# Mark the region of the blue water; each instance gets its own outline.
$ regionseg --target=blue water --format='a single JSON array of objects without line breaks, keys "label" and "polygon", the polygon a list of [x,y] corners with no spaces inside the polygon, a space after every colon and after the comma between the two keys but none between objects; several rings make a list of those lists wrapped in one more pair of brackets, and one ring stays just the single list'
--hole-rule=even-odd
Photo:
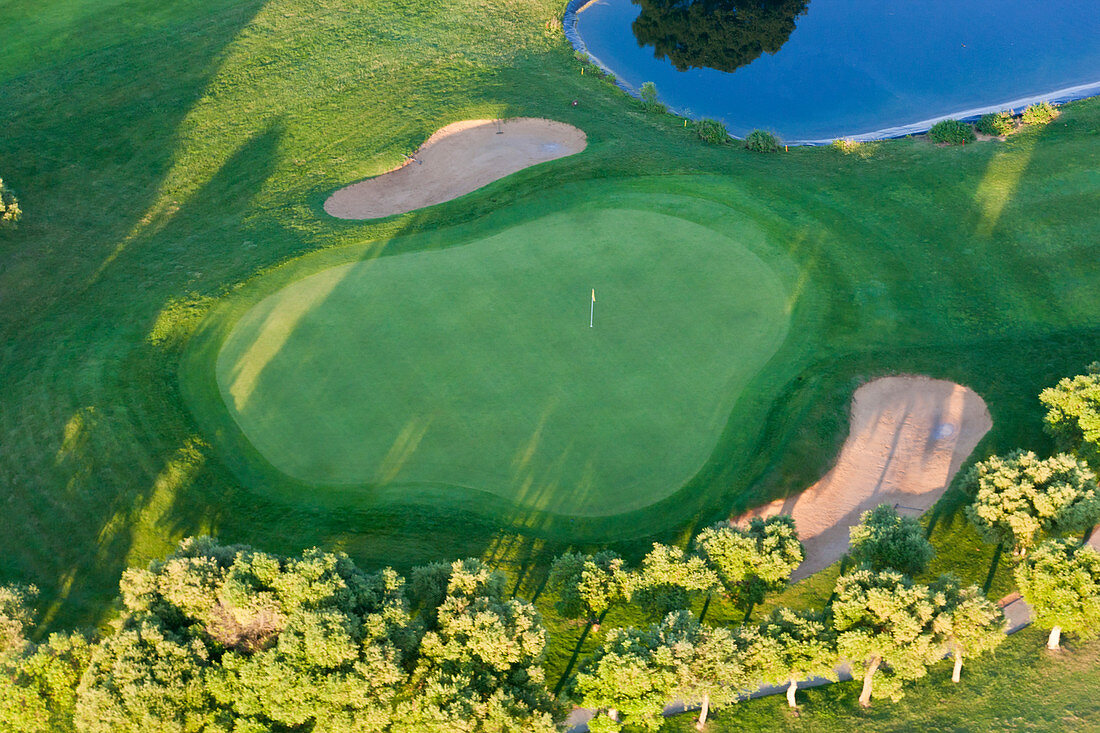
[{"label": "blue water", "polygon": [[648,80],[656,84],[661,100],[679,113],[721,119],[736,137],[757,128],[770,129],[789,141],[826,141],[840,137],[870,139],[924,130],[935,120],[947,116],[963,117],[1043,99],[1057,101],[1100,93],[1100,0],[810,0],[805,12],[795,19],[796,28],[775,55],[765,53],[730,73],[702,67],[679,72],[669,60],[656,58],[652,47],[640,46],[631,28],[641,9],[629,0],[597,0],[576,13],[576,29],[591,56],[627,85],[636,88]]}]

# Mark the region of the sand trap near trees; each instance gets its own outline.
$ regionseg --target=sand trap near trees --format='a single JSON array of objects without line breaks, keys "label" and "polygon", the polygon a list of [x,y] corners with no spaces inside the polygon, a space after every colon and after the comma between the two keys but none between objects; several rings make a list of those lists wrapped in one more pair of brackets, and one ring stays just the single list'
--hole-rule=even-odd
[{"label": "sand trap near trees", "polygon": [[861,512],[884,503],[898,506],[899,513],[910,515],[922,514],[940,498],[963,462],[993,424],[983,399],[971,390],[951,382],[920,377],[888,377],[860,386],[853,398],[850,432],[834,468],[822,479],[799,494],[761,506],[734,520],[741,523],[755,516],[791,513],[806,549],[806,559],[793,575],[793,580],[804,578],[832,564],[847,552],[849,528],[858,522]]},{"label": "sand trap near trees", "polygon": [[347,219],[372,219],[403,213],[457,198],[524,168],[580,152],[586,147],[587,139],[583,131],[569,124],[539,118],[516,118],[505,120],[469,120],[452,123],[435,132],[408,161],[399,167],[375,177],[352,184],[335,192],[324,204],[325,211],[335,217]]}]

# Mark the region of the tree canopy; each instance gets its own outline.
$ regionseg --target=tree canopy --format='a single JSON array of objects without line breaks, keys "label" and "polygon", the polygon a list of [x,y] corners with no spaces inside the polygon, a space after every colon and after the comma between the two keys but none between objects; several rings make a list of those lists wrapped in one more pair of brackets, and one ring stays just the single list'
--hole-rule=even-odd
[{"label": "tree canopy", "polygon": [[1042,543],[1036,551],[1015,569],[1015,579],[1023,597],[1032,607],[1036,624],[1051,628],[1048,648],[1059,649],[1062,630],[1084,639],[1096,638],[1100,633],[1100,554],[1092,547],[1072,539],[1056,539]]},{"label": "tree canopy", "polygon": [[704,67],[730,72],[750,63],[765,52],[774,54],[784,45],[795,28],[796,18],[806,10],[809,0],[632,0],[642,9],[632,28],[638,44],[653,46],[655,58],[666,58],[680,71]]},{"label": "tree canopy", "polygon": [[208,537],[184,540],[172,556],[141,569],[126,570],[121,583],[123,609],[117,631],[97,646],[80,687],[76,725],[86,731],[135,730],[157,727],[165,730],[222,729],[232,724],[247,729],[311,726],[327,730],[382,730],[390,722],[390,707],[406,674],[402,668],[416,641],[400,578],[390,570],[363,574],[345,555],[308,550],[299,558],[281,558],[238,546],[222,547]]},{"label": "tree canopy", "polygon": [[858,525],[852,527],[850,531],[851,558],[858,565],[863,565],[874,571],[892,569],[910,576],[918,574],[926,569],[934,554],[931,544],[925,537],[920,523],[914,518],[900,516],[894,507],[884,504],[862,514]]},{"label": "tree canopy", "polygon": [[1046,429],[1055,440],[1059,450],[1070,452],[1086,462],[1095,470],[1100,469],[1100,361],[1089,365],[1086,374],[1061,379],[1056,386],[1043,390],[1038,397],[1047,410],[1044,420]]},{"label": "tree canopy", "polygon": [[1031,451],[1017,451],[1003,457],[994,456],[973,466],[964,479],[961,487],[973,497],[972,504],[966,508],[967,515],[987,541],[1012,545],[1018,554],[1033,547],[1042,531],[1060,534],[1082,533],[1100,521],[1100,498],[1094,474],[1084,463],[1067,454],[1060,454],[1047,459],[1040,459]]},{"label": "tree canopy", "polygon": [[307,550],[298,558],[277,557],[242,546],[221,546],[208,537],[184,540],[174,554],[145,568],[127,570],[121,582],[122,612],[115,631],[95,646],[77,692],[75,723],[81,731],[165,730],[256,731],[278,730],[349,731],[551,731],[552,707],[540,664],[547,636],[532,605],[506,597],[503,578],[475,559],[430,566],[415,572],[420,619],[413,618],[404,581],[393,569],[363,573],[344,554]]},{"label": "tree canopy", "polygon": [[720,523],[705,529],[695,538],[695,551],[715,574],[722,588],[740,608],[746,609],[763,600],[764,593],[785,584],[804,558],[804,549],[798,538],[793,520],[788,514],[765,518],[754,518],[747,529],[732,527],[727,523]]},{"label": "tree canopy", "polygon": [[952,655],[954,661],[953,682],[959,682],[964,658],[977,656],[994,649],[1005,640],[1004,626],[1005,620],[1003,612],[996,604],[985,597],[977,586],[963,587],[955,576],[945,575],[932,584],[931,589],[940,608],[934,627],[943,640],[943,651]]},{"label": "tree canopy", "polygon": [[602,551],[592,555],[577,553],[566,553],[554,560],[548,580],[548,586],[558,595],[557,610],[567,618],[584,618],[591,623],[597,623],[601,615],[611,606],[628,598],[630,591],[630,580],[621,557],[610,551]]},{"label": "tree canopy", "polygon": [[646,629],[620,628],[611,630],[600,648],[583,664],[574,681],[574,693],[584,707],[596,708],[598,717],[590,723],[590,731],[618,731],[624,723],[647,730],[655,730],[661,726],[661,713],[670,699],[678,681],[670,664],[657,655],[661,645],[657,630],[652,626]]},{"label": "tree canopy", "polygon": [[452,563],[443,601],[434,609],[434,624],[421,640],[417,666],[413,675],[414,695],[398,707],[392,729],[396,731],[454,731],[461,732],[553,731],[553,704],[546,689],[541,663],[547,635],[532,604],[506,597],[503,577],[475,559]]},{"label": "tree canopy", "polygon": [[760,626],[761,636],[765,639],[762,674],[765,681],[777,684],[788,683],[787,699],[790,707],[796,707],[795,697],[799,681],[815,677],[821,677],[836,681],[837,677],[835,669],[838,659],[835,634],[821,612],[800,612],[785,608],[775,610]]},{"label": "tree canopy", "polygon": [[940,658],[941,646],[934,624],[938,608],[927,586],[914,585],[910,579],[895,571],[861,570],[838,578],[832,608],[834,628],[837,632],[837,644],[840,657],[851,662],[854,673],[862,674],[864,682],[859,702],[864,706],[870,706],[873,679],[877,673],[880,678],[876,691],[895,701],[903,696],[902,681],[916,679],[925,675],[929,666]]},{"label": "tree canopy", "polygon": [[662,618],[671,611],[687,608],[693,593],[710,593],[721,586],[717,573],[699,556],[687,553],[680,547],[654,543],[652,550],[646,555],[640,567],[634,574],[631,581],[631,594],[633,599],[650,614]]}]

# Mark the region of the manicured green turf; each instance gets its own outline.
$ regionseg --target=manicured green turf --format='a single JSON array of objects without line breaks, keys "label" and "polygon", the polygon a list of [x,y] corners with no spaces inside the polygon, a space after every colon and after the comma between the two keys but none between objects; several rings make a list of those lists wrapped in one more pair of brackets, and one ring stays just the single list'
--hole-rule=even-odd
[{"label": "manicured green turf", "polygon": [[[1100,206],[1100,102],[1075,103],[1053,124],[995,142],[943,150],[914,139],[866,146],[851,155],[821,148],[768,156],[703,145],[674,117],[646,114],[606,82],[581,72],[553,19],[562,12],[559,0],[217,0],[175,3],[11,0],[0,5],[0,28],[15,29],[0,64],[0,176],[19,193],[25,216],[18,232],[0,238],[0,577],[36,582],[47,612],[41,628],[105,620],[123,568],[162,555],[182,535],[204,532],[286,554],[314,544],[345,550],[365,566],[414,564],[464,555],[481,555],[532,581],[533,595],[547,559],[571,543],[610,543],[635,558],[653,539],[675,541],[732,510],[802,488],[826,470],[844,436],[846,407],[859,381],[889,372],[922,372],[967,383],[988,400],[995,425],[978,453],[1019,447],[1047,450],[1035,394],[1100,354]],[[740,394],[698,474],[654,505],[615,516],[566,518],[498,507],[439,488],[404,503],[398,495],[337,507],[291,479],[270,481],[256,457],[198,406],[218,403],[216,384],[178,377],[200,363],[212,364],[227,333],[208,323],[234,324],[251,288],[269,293],[302,277],[301,254],[333,267],[386,241],[385,256],[455,247],[612,195],[690,199],[699,209],[667,212],[712,227],[714,212],[730,210],[768,246],[757,251],[792,295],[789,336],[774,357]],[[334,189],[390,167],[439,127],[459,119],[511,115],[555,117],[583,128],[590,142],[584,153],[521,172],[453,202],[377,222],[340,222],[325,216],[320,205]]]},{"label": "manicured green turf", "polygon": [[[640,197],[631,209],[566,210],[510,229],[483,240],[435,252],[375,258],[332,267],[298,281],[261,300],[237,321],[217,358],[220,393],[242,430],[271,465],[306,484],[402,485],[413,494],[417,483],[490,492],[522,506],[565,514],[615,514],[649,505],[683,486],[707,459],[741,390],[775,352],[787,332],[788,292],[772,269],[735,238],[737,228],[721,233],[681,218],[645,211],[655,203]],[[593,286],[599,315],[590,327]]]}]

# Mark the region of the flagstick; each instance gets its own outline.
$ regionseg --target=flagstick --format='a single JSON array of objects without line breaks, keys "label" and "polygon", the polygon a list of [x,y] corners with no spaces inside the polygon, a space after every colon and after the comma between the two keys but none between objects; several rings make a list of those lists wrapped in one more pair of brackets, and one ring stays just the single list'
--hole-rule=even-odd
[{"label": "flagstick", "polygon": [[594,305],[595,301],[594,294],[594,289],[593,292],[590,308],[590,328],[594,327],[593,326],[594,312]]}]

